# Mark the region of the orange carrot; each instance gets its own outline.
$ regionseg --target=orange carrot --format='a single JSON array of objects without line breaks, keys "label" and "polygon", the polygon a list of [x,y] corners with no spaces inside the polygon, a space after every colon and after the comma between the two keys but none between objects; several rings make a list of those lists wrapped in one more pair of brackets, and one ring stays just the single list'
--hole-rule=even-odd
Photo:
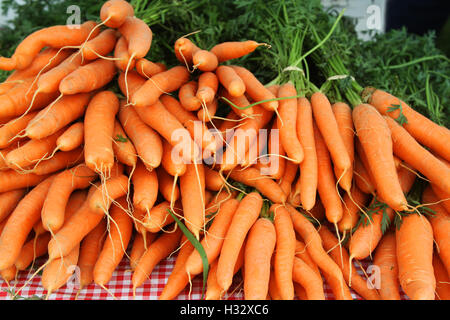
[{"label": "orange carrot", "polygon": [[244,278],[244,299],[249,300],[264,300],[267,298],[270,275],[271,258],[275,248],[276,238],[276,233],[275,228],[272,222],[265,218],[259,218],[253,225],[249,231],[245,247]]},{"label": "orange carrot", "polygon": [[163,93],[169,93],[178,89],[185,83],[188,82],[189,76],[188,70],[184,67],[180,66],[176,66],[166,71],[159,73],[155,75],[149,79],[131,96],[131,100],[132,104],[139,108],[140,107],[150,106],[154,104]]},{"label": "orange carrot", "polygon": [[295,295],[294,290],[292,277],[294,264],[293,264],[296,248],[296,239],[293,224],[288,211],[286,210],[275,210],[280,207],[273,205],[269,210],[274,212],[274,222],[276,233],[276,246],[273,266],[275,279],[279,291],[280,297],[284,300],[293,300]]},{"label": "orange carrot", "polygon": [[80,269],[80,285],[82,289],[94,281],[94,275],[93,273],[95,264],[97,260],[102,249],[105,238],[107,235],[107,226],[106,221],[104,218],[92,231],[88,233],[82,241],[80,245],[80,250],[78,262],[78,266]]},{"label": "orange carrot", "polygon": [[403,211],[407,209],[407,201],[401,189],[393,157],[393,150],[391,134],[388,126],[385,120],[373,106],[366,104],[357,105],[353,110],[352,115],[357,135],[367,157],[378,193],[392,209],[399,211]]},{"label": "orange carrot", "polygon": [[218,109],[218,103],[217,99],[213,99],[211,102],[207,103],[204,107],[199,110],[198,109],[197,115],[198,119],[206,123],[207,122],[211,123]]},{"label": "orange carrot", "polygon": [[431,225],[425,217],[414,213],[403,217],[401,226],[396,232],[396,250],[398,265],[400,285],[411,300],[434,300],[435,297],[436,281],[433,270],[432,258],[433,256],[433,231]]},{"label": "orange carrot", "polygon": [[116,69],[113,61],[105,59],[98,59],[85,65],[80,67],[61,80],[59,87],[59,91],[64,95],[68,95],[86,92],[90,92],[103,87],[111,81],[116,74]]},{"label": "orange carrot", "polygon": [[314,138],[313,121],[311,105],[307,98],[299,98],[297,103],[298,107],[297,116],[297,134],[299,141],[303,148],[304,152],[304,159],[300,164],[300,169],[301,173],[296,188],[300,194],[301,201],[302,205],[305,210],[311,210],[314,206],[316,199],[318,175],[316,147]]},{"label": "orange carrot", "polygon": [[18,137],[22,131],[26,128],[30,121],[35,117],[38,112],[32,112],[22,117],[16,118],[6,123],[0,127],[0,148],[2,149],[6,148],[19,141],[20,138]]},{"label": "orange carrot", "polygon": [[185,173],[180,178],[180,189],[182,205],[187,228],[191,231],[196,238],[199,239],[199,235],[205,224],[205,188],[205,173],[203,164],[194,163],[192,164],[187,164]]},{"label": "orange carrot", "polygon": [[210,51],[215,54],[220,62],[226,61],[239,58],[251,53],[258,47],[264,45],[268,46],[262,43],[258,43],[252,40],[238,42],[237,41],[223,42],[216,45]]},{"label": "orange carrot", "polygon": [[421,144],[429,148],[433,151],[447,160],[450,161],[450,133],[449,129],[438,125],[427,118],[409,106],[403,101],[386,92],[379,89],[367,88],[363,93],[363,95],[368,96],[368,102],[376,108],[382,114],[398,120],[401,114],[406,118],[406,123],[403,123],[403,127]]},{"label": "orange carrot", "polygon": [[242,95],[237,97],[231,95],[228,91],[223,88],[219,89],[219,94],[223,99],[239,117],[244,118],[244,117],[252,115],[254,112],[253,107],[249,107],[250,103],[246,96]]},{"label": "orange carrot", "polygon": [[199,50],[194,53],[192,58],[194,66],[193,65],[194,69],[198,69],[202,71],[207,72],[214,71],[218,67],[218,63],[219,63],[217,58],[212,52],[205,50]]},{"label": "orange carrot", "polygon": [[148,60],[144,58],[141,58],[136,61],[136,67],[135,65],[136,70],[142,77],[149,78],[159,73],[163,72],[167,70],[167,68],[164,64],[160,63],[155,63]]},{"label": "orange carrot", "polygon": [[[340,185],[344,175],[351,169],[351,160],[344,142],[343,138],[340,133],[338,124],[332,109],[332,107],[326,95],[320,92],[315,92],[311,97],[311,103],[315,121],[327,148],[335,168],[339,174],[337,178]],[[343,186],[344,188],[349,186]]]},{"label": "orange carrot", "polygon": [[125,101],[122,100],[119,112],[119,119],[126,133],[131,140],[136,149],[139,156],[149,170],[152,170],[160,165],[162,157],[162,144],[161,139],[157,133],[142,121],[135,110],[130,106],[125,106]]},{"label": "orange carrot", "polygon": [[115,120],[114,122],[113,137],[113,145],[112,145],[115,156],[119,162],[124,164],[132,168],[136,166],[137,162],[137,153],[135,148],[133,144],[127,136],[119,121]]},{"label": "orange carrot", "polygon": [[198,79],[198,89],[196,93],[196,97],[201,101],[206,104],[207,104],[213,101],[218,89],[219,81],[215,73],[211,72],[203,72]]},{"label": "orange carrot", "polygon": [[[269,100],[277,98],[272,92],[262,85],[262,83],[248,70],[242,67],[232,66],[232,67],[242,80],[243,80],[246,87],[246,92],[255,102],[259,102],[265,100]],[[267,110],[271,111],[275,111],[278,107],[278,101],[272,101],[268,102],[264,102],[260,105]]]},{"label": "orange carrot", "polygon": [[105,241],[102,249],[95,264],[93,272],[94,278],[94,282],[102,286],[106,285],[110,280],[114,271],[119,264],[127,249],[128,245],[133,229],[133,224],[131,219],[127,213],[122,209],[127,206],[126,197],[122,197],[117,200],[118,205],[113,205],[111,208],[110,215],[108,216],[109,226],[109,232],[105,239]]},{"label": "orange carrot", "polygon": [[0,261],[0,270],[1,270],[11,267],[15,262],[20,253],[20,251],[35,223],[39,221],[41,210],[51,184],[52,184],[54,178],[50,177],[31,190],[19,203],[7,220],[0,237],[0,255],[2,258]]},{"label": "orange carrot", "polygon": [[48,243],[51,238],[51,233],[47,232],[35,238],[30,240],[24,244],[18,257],[14,264],[17,270],[26,270],[30,265],[33,262],[39,257],[43,256],[47,253],[47,249]]},{"label": "orange carrot", "polygon": [[126,195],[128,191],[128,186],[129,178],[123,174],[119,174],[119,175],[112,177],[104,182],[101,187],[97,189],[89,200],[89,205],[91,210],[96,211],[100,214],[102,212],[107,213],[111,205],[115,202],[121,197]]},{"label": "orange carrot", "polygon": [[450,288],[448,272],[440,259],[438,255],[434,254],[433,257],[433,267],[436,280],[436,300],[450,300]]},{"label": "orange carrot", "polygon": [[358,155],[355,156],[354,171],[354,178],[356,186],[363,192],[367,194],[374,194],[376,189],[375,185],[373,181],[373,177],[370,172],[366,168]]},{"label": "orange carrot", "polygon": [[258,193],[252,192],[245,196],[241,201],[234,215],[228,230],[224,241],[222,247],[218,262],[217,276],[217,280],[223,292],[226,292],[232,283],[233,274],[233,270],[236,263],[239,252],[249,231],[258,218],[262,207],[263,199]]},{"label": "orange carrot", "polygon": [[83,162],[84,162],[84,157],[83,148],[78,148],[71,151],[65,152],[56,152],[54,156],[50,159],[42,161],[37,165],[32,168],[32,172],[38,175],[45,175],[53,173],[63,169],[68,169]]},{"label": "orange carrot", "polygon": [[48,177],[48,175],[41,176],[33,173],[20,173],[14,170],[9,170],[5,171],[0,171],[0,193],[8,192],[8,191],[30,187],[36,186],[37,185]]},{"label": "orange carrot", "polygon": [[287,161],[285,171],[283,176],[278,182],[278,183],[285,194],[286,198],[290,195],[293,182],[295,178],[298,171],[298,165],[290,161]]},{"label": "orange carrot", "polygon": [[[283,148],[286,152],[288,157],[295,163],[301,163],[304,158],[304,153],[302,145],[300,143],[297,133],[297,117],[298,107],[296,98],[279,100],[279,116],[277,119],[277,126],[280,131],[280,142],[283,146]],[[297,91],[292,83],[287,83],[282,85],[278,91],[278,98],[294,97],[297,96]]]},{"label": "orange carrot", "polygon": [[184,84],[180,87],[179,94],[179,99],[181,104],[186,110],[191,111],[195,111],[201,108],[201,100],[196,97],[196,93],[198,89],[198,83],[195,81],[191,81]]},{"label": "orange carrot", "polygon": [[136,64],[135,58],[131,59],[131,55],[129,54],[128,45],[127,41],[125,37],[121,36],[115,44],[114,53],[115,64],[118,69],[124,72],[129,68],[130,70],[134,68]]},{"label": "orange carrot", "polygon": [[219,66],[215,72],[219,81],[229,94],[234,97],[239,97],[245,94],[246,88],[245,84],[232,67],[222,65],[224,66]]},{"label": "orange carrot", "polygon": [[179,199],[180,195],[180,190],[178,185],[174,184],[175,178],[167,173],[162,167],[158,167],[156,171],[158,177],[159,191],[166,201],[173,203]]},{"label": "orange carrot", "polygon": [[84,141],[84,123],[80,121],[73,124],[64,131],[58,138],[56,142],[58,150],[65,151],[71,151],[81,146]]},{"label": "orange carrot", "polygon": [[175,249],[179,243],[182,233],[179,227],[176,231],[169,233],[165,233],[162,235],[150,245],[139,261],[137,265],[133,274],[132,279],[133,291],[138,287],[140,287],[151,274],[155,266],[162,260],[172,253]]},{"label": "orange carrot", "polygon": [[343,214],[342,218],[338,223],[338,227],[339,231],[349,233],[356,226],[360,216],[359,211],[360,213],[361,208],[364,208],[369,198],[368,194],[364,193],[355,185],[351,189],[349,193],[344,194],[343,199]]},{"label": "orange carrot", "polygon": [[134,187],[133,200],[134,207],[146,212],[149,212],[155,203],[157,199],[158,193],[158,180],[157,176],[156,171],[150,171],[146,169],[142,162],[138,162],[136,169],[131,179]]},{"label": "orange carrot", "polygon": [[105,25],[111,28],[118,28],[124,23],[126,18],[134,15],[134,10],[131,4],[126,1],[122,0],[108,0],[102,5],[100,13],[100,18]]},{"label": "orange carrot", "polygon": [[178,200],[171,209],[170,202],[164,201],[154,206],[147,215],[146,214],[143,220],[143,227],[150,232],[155,233],[161,231],[166,226],[174,222],[172,215],[170,215],[169,210],[173,210],[176,215],[182,215],[182,209],[181,204]]},{"label": "orange carrot", "polygon": [[127,41],[128,45],[128,51],[130,55],[130,58],[139,59],[145,57],[149,51],[151,46],[153,34],[149,26],[142,20],[134,16],[130,16],[125,19],[124,23],[120,26],[119,31],[122,35]]},{"label": "orange carrot", "polygon": [[193,55],[199,50],[200,50],[192,41],[187,38],[183,37],[181,37],[175,41],[174,47],[174,51],[177,58],[181,63],[189,65],[192,64]]},{"label": "orange carrot", "polygon": [[101,32],[98,36],[86,42],[80,49],[82,57],[87,60],[94,60],[100,57],[106,56],[108,54],[114,49],[117,39],[116,31],[112,29],[106,29]]},{"label": "orange carrot", "polygon": [[321,278],[314,272],[312,268],[305,263],[301,258],[295,257],[293,260],[293,280],[304,288],[307,300],[325,300],[325,295],[323,290],[323,286]]},{"label": "orange carrot", "polygon": [[380,267],[380,287],[378,291],[382,300],[401,300],[399,283],[398,278],[398,267],[396,253],[396,245],[395,234],[390,232],[384,235],[376,249],[374,257],[374,265]]},{"label": "orange carrot", "polygon": [[324,205],[327,219],[330,223],[336,224],[340,221],[343,215],[343,211],[341,199],[337,189],[336,180],[333,172],[332,163],[328,149],[324,139],[318,127],[314,124],[314,137],[316,148],[318,167],[318,191],[322,204]]}]

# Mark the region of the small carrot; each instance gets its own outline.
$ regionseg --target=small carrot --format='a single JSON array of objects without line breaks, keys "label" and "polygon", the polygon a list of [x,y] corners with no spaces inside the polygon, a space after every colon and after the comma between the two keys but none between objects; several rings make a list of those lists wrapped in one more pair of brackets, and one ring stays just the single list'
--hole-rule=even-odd
[{"label": "small carrot", "polygon": [[309,300],[325,300],[325,296],[321,279],[313,270],[312,268],[305,263],[301,258],[295,257],[293,260],[293,280],[304,288],[306,297]]},{"label": "small carrot", "polygon": [[216,45],[210,51],[215,54],[220,62],[226,61],[239,58],[251,53],[260,46],[268,46],[263,43],[258,43],[252,40],[243,41],[239,42],[235,41],[223,42]]},{"label": "small carrot", "polygon": [[355,156],[354,171],[354,178],[356,186],[363,192],[367,194],[375,194],[376,188],[372,176],[363,163],[358,155]]},{"label": "small carrot", "polygon": [[191,111],[195,111],[201,108],[201,100],[196,97],[196,93],[198,89],[198,83],[195,81],[191,81],[184,84],[180,87],[179,94],[179,99],[181,104],[186,110]]},{"label": "small carrot", "polygon": [[196,93],[196,97],[203,103],[207,104],[213,101],[218,89],[219,85],[219,80],[214,72],[203,72],[198,79],[198,89]]},{"label": "small carrot", "polygon": [[205,123],[209,122],[211,124],[214,117],[219,107],[217,99],[213,99],[212,101],[208,103],[202,108],[197,112],[197,118]]},{"label": "small carrot", "polygon": [[83,144],[84,140],[84,123],[80,121],[76,122],[67,128],[58,138],[56,142],[58,150],[65,151],[71,151],[79,147]]},{"label": "small carrot", "polygon": [[244,118],[247,116],[251,116],[254,112],[253,107],[250,106],[250,102],[249,101],[245,95],[243,95],[236,97],[232,96],[228,91],[223,88],[219,88],[219,95],[231,108],[239,117]]},{"label": "small carrot", "polygon": [[80,52],[83,58],[87,60],[94,60],[100,57],[100,58],[109,54],[113,50],[116,43],[117,39],[116,31],[112,29],[106,29],[99,34],[99,35],[83,44],[80,49]]},{"label": "small carrot", "polygon": [[399,278],[401,287],[411,300],[434,300],[435,296],[436,282],[433,270],[432,258],[433,256],[433,231],[431,225],[425,217],[414,213],[402,218],[402,223],[400,227],[396,232],[396,251],[398,264]]},{"label": "small carrot", "polygon": [[219,81],[229,94],[234,97],[239,97],[245,94],[246,88],[245,84],[232,67],[223,65],[217,68],[215,72]]},{"label": "small carrot", "polygon": [[139,232],[138,232],[134,234],[134,237],[131,249],[129,256],[130,264],[130,268],[134,271],[140,259],[148,247],[155,239],[157,235],[157,233],[153,233],[147,232],[145,235],[145,239],[143,234]]},{"label": "small carrot", "polygon": [[102,6],[100,12],[100,18],[105,25],[111,28],[115,28],[116,29],[120,27],[125,21],[127,17],[134,15],[134,10],[131,4],[126,1],[122,0],[107,0]]},{"label": "small carrot", "polygon": [[185,37],[179,37],[175,42],[174,47],[174,51],[177,58],[181,63],[188,65],[192,64],[193,56],[200,48],[197,47],[192,41]]},{"label": "small carrot", "polygon": [[95,283],[101,286],[105,286],[110,280],[114,271],[119,264],[128,247],[129,240],[130,240],[133,228],[133,224],[131,219],[124,209],[127,205],[126,198],[122,197],[117,200],[118,205],[114,205],[111,207],[110,214],[108,217],[109,225],[109,231],[107,235],[102,249],[95,264],[93,272]]},{"label": "small carrot", "polygon": [[155,63],[144,58],[141,58],[136,61],[136,65],[135,68],[136,70],[142,77],[149,78],[159,73],[163,72],[167,70],[167,67],[162,63],[157,62]]},{"label": "small carrot", "polygon": [[143,227],[150,232],[155,233],[161,231],[166,226],[174,222],[173,216],[169,213],[169,210],[173,210],[176,215],[181,215],[183,211],[182,210],[181,202],[179,201],[175,202],[174,206],[171,209],[171,205],[168,201],[163,201],[152,208],[148,214],[144,216],[143,223]]},{"label": "small carrot", "polygon": [[286,198],[290,195],[293,182],[294,181],[298,171],[298,164],[295,163],[291,161],[286,162],[286,166],[284,174],[280,179],[278,183],[285,194]]},{"label": "small carrot", "polygon": [[192,58],[193,64],[193,68],[196,69],[206,72],[215,71],[218,66],[218,62],[219,64],[217,57],[211,52],[207,50],[199,50],[194,53]]},{"label": "small carrot", "polygon": [[272,222],[265,218],[259,218],[253,225],[249,231],[245,247],[244,278],[244,299],[249,300],[265,300],[268,293],[270,274],[271,258],[275,248],[276,238],[276,233],[275,228]]},{"label": "small carrot", "polygon": [[134,68],[136,64],[136,63],[135,59],[131,59],[131,55],[129,54],[128,45],[127,41],[125,37],[121,36],[116,43],[114,50],[114,60],[116,67],[120,70],[124,72],[129,68],[130,70]]},{"label": "small carrot", "polygon": [[128,45],[128,50],[131,59],[139,59],[145,57],[149,51],[152,43],[153,34],[149,26],[142,20],[134,16],[128,16],[118,30],[127,41]]},{"label": "small carrot", "polygon": [[223,292],[226,292],[232,283],[233,274],[233,270],[236,263],[239,252],[249,231],[258,218],[262,207],[263,199],[258,193],[252,192],[245,196],[241,201],[234,215],[228,230],[224,241],[222,247],[218,262],[217,276],[217,280]]},{"label": "small carrot", "polygon": [[162,235],[151,244],[141,258],[138,263],[133,274],[132,278],[133,292],[138,287],[140,287],[151,274],[154,268],[159,262],[165,258],[171,253],[173,252],[179,243],[182,233],[179,227],[176,231],[169,233],[165,233]]}]

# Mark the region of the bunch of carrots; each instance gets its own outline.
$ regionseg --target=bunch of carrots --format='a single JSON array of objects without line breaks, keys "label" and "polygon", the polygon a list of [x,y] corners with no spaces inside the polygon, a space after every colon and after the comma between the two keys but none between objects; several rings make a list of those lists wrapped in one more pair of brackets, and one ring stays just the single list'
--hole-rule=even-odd
[{"label": "bunch of carrots", "polygon": [[[33,268],[37,257],[46,259],[33,276],[42,271],[42,285],[49,295],[64,286],[74,272],[73,266],[79,266],[81,290],[93,283],[105,288],[122,259],[129,261],[134,291],[150,278],[157,264],[176,253],[175,265],[158,299],[174,299],[198,276],[203,276],[206,299],[221,299],[229,292],[236,275],[241,272],[245,299],[325,300],[324,282],[330,286],[336,299],[353,300],[351,289],[366,300],[400,299],[402,289],[410,299],[450,299],[450,131],[428,120],[399,99],[383,91],[369,88],[361,92],[368,102],[351,106],[344,101],[332,103],[320,89],[306,98],[291,82],[265,86],[247,68],[229,63],[267,45],[255,41],[223,42],[208,50],[198,47],[184,35],[173,46],[180,65],[172,67],[146,59],[152,43],[152,30],[134,15],[133,7],[124,0],[108,0],[100,11],[101,23],[89,21],[77,26],[54,26],[34,32],[24,39],[10,58],[0,57],[0,69],[13,71],[0,88],[0,274],[6,282],[14,280],[19,272]],[[370,257],[379,269],[379,285],[369,285],[360,262]],[[419,204],[408,202],[408,194],[418,181],[426,183]],[[222,107],[229,113],[219,116]]]}]

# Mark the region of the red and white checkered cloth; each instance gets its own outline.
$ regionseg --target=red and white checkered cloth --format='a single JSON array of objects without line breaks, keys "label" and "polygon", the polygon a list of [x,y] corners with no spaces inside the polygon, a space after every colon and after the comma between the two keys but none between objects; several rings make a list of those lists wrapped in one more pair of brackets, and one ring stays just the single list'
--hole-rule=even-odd
[{"label": "red and white checkered cloth", "polygon": [[[162,261],[153,271],[150,278],[140,287],[136,289],[136,296],[133,298],[133,293],[131,280],[132,274],[129,270],[129,265],[128,260],[124,259],[113,274],[112,278],[106,287],[109,292],[97,285],[92,284],[80,290],[76,288],[66,285],[50,295],[47,299],[54,300],[111,300],[115,299],[122,300],[157,300],[163,289],[173,267],[176,257],[171,257]],[[30,298],[36,296],[44,298],[47,292],[41,285],[41,277],[37,274],[18,294],[24,298]],[[202,277],[199,276],[192,280],[192,289],[189,293],[189,287],[185,288],[176,299],[179,300],[200,300],[202,288]],[[229,291],[234,293],[224,298],[231,300],[243,300],[243,293],[242,286],[238,287],[241,279],[238,273],[235,278],[234,288]],[[28,271],[24,271],[19,273],[17,280],[10,283],[11,287],[16,290],[21,289],[31,277]],[[7,291],[10,289],[5,281],[0,280],[0,300],[12,299]],[[333,294],[329,286],[325,283],[324,289],[326,298],[330,300],[334,300]],[[355,299],[362,299],[361,297],[352,291],[352,294]],[[370,262],[363,262],[362,264],[365,270]],[[401,291],[403,299],[407,299],[405,294]],[[363,273],[358,269],[361,274]]]}]

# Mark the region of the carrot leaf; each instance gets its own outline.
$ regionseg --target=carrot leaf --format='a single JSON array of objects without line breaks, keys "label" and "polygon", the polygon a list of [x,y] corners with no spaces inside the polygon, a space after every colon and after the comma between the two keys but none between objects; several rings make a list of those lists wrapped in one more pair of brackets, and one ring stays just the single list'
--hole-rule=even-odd
[{"label": "carrot leaf", "polygon": [[398,110],[400,111],[399,115],[395,120],[401,125],[406,124],[409,122],[403,113],[403,109],[400,101],[398,105],[392,103],[391,107],[389,107],[387,111],[388,113],[393,112]]},{"label": "carrot leaf", "polygon": [[114,138],[115,141],[124,143],[129,141],[128,140],[128,139],[120,134],[116,134],[118,135]]}]

